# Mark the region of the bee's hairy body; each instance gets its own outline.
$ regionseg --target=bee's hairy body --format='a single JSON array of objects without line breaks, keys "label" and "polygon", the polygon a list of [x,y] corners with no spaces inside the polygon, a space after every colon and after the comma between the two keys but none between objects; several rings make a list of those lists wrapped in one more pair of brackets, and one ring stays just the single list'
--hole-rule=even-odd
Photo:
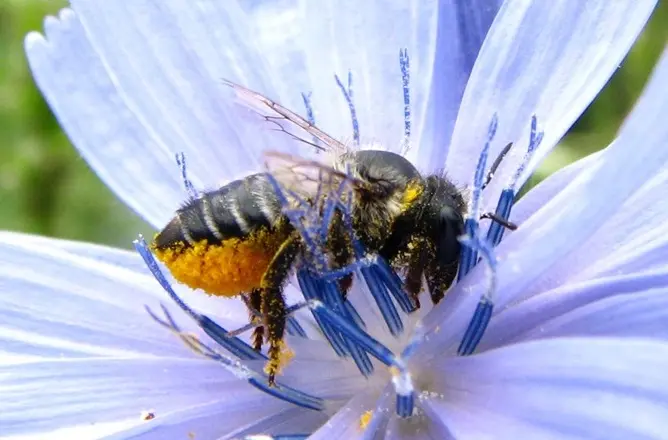
[{"label": "bee's hairy body", "polygon": [[[298,258],[310,258],[305,254],[301,238],[282,212],[282,208],[266,174],[259,173],[230,183],[187,203],[156,237],[153,246],[156,255],[170,270],[177,280],[193,288],[200,288],[210,294],[230,297],[241,295],[250,309],[252,320],[265,319],[256,329],[253,339],[255,348],[259,351],[265,336],[270,345],[267,369],[271,383],[280,367],[286,316],[282,288]],[[395,267],[406,271],[406,289],[417,306],[424,274],[433,301],[438,302],[452,282],[457,270],[459,247],[457,239],[462,229],[465,203],[459,191],[445,178],[438,176],[422,177],[412,164],[400,155],[382,151],[361,150],[342,155],[333,166],[364,185],[353,189],[352,218],[354,236],[371,252],[379,253]],[[352,262],[350,232],[344,227],[340,211],[333,219],[325,248],[335,266],[340,267]],[[344,296],[352,281],[349,276],[340,283]]]}]

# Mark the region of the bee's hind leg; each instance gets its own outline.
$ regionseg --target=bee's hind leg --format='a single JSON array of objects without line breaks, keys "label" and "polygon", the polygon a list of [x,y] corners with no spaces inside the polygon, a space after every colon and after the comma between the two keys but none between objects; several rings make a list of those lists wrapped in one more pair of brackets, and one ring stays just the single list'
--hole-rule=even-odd
[{"label": "bee's hind leg", "polygon": [[260,352],[264,341],[265,328],[262,324],[261,310],[262,300],[262,289],[253,289],[250,293],[242,295],[243,300],[248,309],[250,317],[250,323],[255,325],[251,339],[254,350]]},{"label": "bee's hind leg", "polygon": [[263,276],[260,291],[261,303],[260,310],[263,318],[269,345],[268,355],[269,359],[265,368],[270,386],[275,384],[275,376],[280,370],[284,361],[282,357],[284,349],[284,343],[283,339],[286,325],[286,306],[283,294],[283,283],[287,278],[301,246],[298,233],[293,233],[280,247]]}]

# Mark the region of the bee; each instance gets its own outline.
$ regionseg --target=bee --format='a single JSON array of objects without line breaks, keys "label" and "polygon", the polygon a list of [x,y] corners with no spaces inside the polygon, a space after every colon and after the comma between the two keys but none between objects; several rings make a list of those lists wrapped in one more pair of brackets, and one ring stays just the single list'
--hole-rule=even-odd
[{"label": "bee", "polygon": [[[236,180],[187,202],[155,237],[151,248],[178,281],[212,295],[243,298],[257,324],[252,338],[254,349],[260,350],[265,338],[269,344],[266,371],[271,385],[280,369],[285,348],[283,340],[287,317],[283,286],[300,258],[308,258],[303,239],[288,218],[266,171]],[[332,155],[332,163],[325,168],[332,174],[349,179],[352,186],[351,207],[352,233],[368,252],[379,254],[394,267],[405,274],[405,289],[417,307],[424,277],[433,304],[440,301],[456,276],[460,252],[458,237],[462,234],[467,204],[461,190],[442,174],[423,175],[403,156],[389,151],[367,150],[351,150],[298,115],[264,96],[236,84],[228,83],[245,103],[281,131]],[[336,266],[342,267],[352,261],[351,236],[338,211],[329,227],[325,249]],[[353,279],[349,276],[339,282],[343,295],[347,293]],[[294,133],[300,130],[315,141],[313,143]]]}]

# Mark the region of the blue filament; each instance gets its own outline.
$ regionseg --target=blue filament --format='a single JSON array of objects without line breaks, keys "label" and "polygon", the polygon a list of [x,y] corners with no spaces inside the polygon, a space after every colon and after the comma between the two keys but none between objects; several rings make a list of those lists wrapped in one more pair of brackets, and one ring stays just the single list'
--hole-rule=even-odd
[{"label": "blue filament", "polygon": [[198,192],[189,178],[187,173],[187,169],[185,156],[186,155],[182,152],[175,154],[176,162],[179,167],[182,179],[183,184],[189,198],[189,199],[194,200],[198,198],[199,196]]},{"label": "blue filament", "polygon": [[324,409],[324,401],[317,397],[312,396],[295,389],[279,384],[273,388],[268,385],[266,376],[256,373],[234,360],[220,354],[198,339],[191,336],[187,337],[185,332],[177,325],[164,305],[160,305],[165,315],[166,319],[164,320],[155,315],[147,306],[146,309],[150,316],[159,324],[178,334],[185,344],[196,352],[212,360],[219,362],[235,374],[244,379],[251,385],[279,399],[296,405],[305,408],[320,411]]},{"label": "blue filament", "polygon": [[310,306],[326,321],[366,350],[371,355],[387,366],[396,368],[392,381],[397,393],[397,403],[396,408],[397,414],[401,417],[409,417],[413,413],[415,394],[412,380],[404,362],[401,358],[396,357],[391,350],[347,320],[335,313],[322,303],[318,301],[313,301]]},{"label": "blue filament", "polygon": [[[487,137],[485,144],[479,158],[474,177],[471,205],[471,214],[465,221],[464,227],[465,233],[470,236],[476,236],[479,227],[480,205],[486,172],[486,165],[492,140],[494,139],[498,125],[498,116],[494,114],[489,125]],[[476,265],[478,258],[476,249],[472,247],[463,246],[460,255],[460,265],[457,278],[459,282]]]},{"label": "blue filament", "polygon": [[464,237],[460,240],[464,246],[477,250],[482,256],[483,260],[487,263],[490,274],[490,284],[485,295],[482,296],[470,321],[458,349],[458,354],[463,356],[472,354],[483,336],[491,319],[494,305],[493,298],[496,288],[497,263],[492,244],[483,239],[478,235]]},{"label": "blue filament", "polygon": [[335,75],[335,79],[348,105],[352,122],[353,135],[353,139],[356,144],[359,144],[360,136],[359,129],[359,125],[357,117],[356,110],[354,104],[353,94],[352,79],[352,74],[350,71],[348,74],[348,83],[346,88],[343,84],[338,75]]},{"label": "blue filament", "polygon": [[[310,91],[308,94],[302,92],[301,94],[303,102],[305,107],[306,113],[306,119],[311,125],[315,126],[315,118],[312,106],[311,99],[311,95]],[[312,141],[316,146],[320,146],[320,141],[316,136],[312,136]],[[316,148],[316,153],[320,153],[320,150]]]},{"label": "blue filament", "polygon": [[[529,145],[528,146],[526,155],[520,165],[515,172],[508,186],[502,190],[496,209],[495,214],[499,217],[505,220],[509,219],[512,207],[517,195],[517,183],[521,175],[524,171],[534,152],[542,141],[544,132],[537,130],[537,117],[534,115],[531,120]],[[501,224],[493,221],[488,228],[487,239],[493,246],[497,246],[501,242],[505,229]]]},{"label": "blue filament", "polygon": [[403,94],[404,104],[404,135],[407,141],[410,139],[411,131],[411,119],[410,96],[410,62],[407,49],[402,49],[400,52],[400,64],[402,75]]},{"label": "blue filament", "polygon": [[148,247],[144,238],[140,235],[138,239],[134,241],[135,248],[142,257],[148,268],[164,290],[167,292],[171,299],[207,333],[211,338],[234,355],[243,360],[250,360],[267,359],[264,355],[256,351],[249,345],[237,337],[229,337],[228,331],[214,322],[209,318],[194,311],[180,298],[172,288],[169,282],[165,277]]}]

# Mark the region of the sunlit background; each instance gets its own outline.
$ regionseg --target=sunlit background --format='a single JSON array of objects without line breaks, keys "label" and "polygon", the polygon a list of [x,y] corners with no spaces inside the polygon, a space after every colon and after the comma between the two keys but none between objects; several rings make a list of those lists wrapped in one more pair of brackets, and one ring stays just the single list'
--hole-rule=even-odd
[{"label": "sunlit background", "polygon": [[[0,0],[0,130],[2,146],[0,153],[0,228],[65,238],[103,243],[128,248],[138,232],[151,235],[151,229],[119,201],[97,178],[71,145],[33,83],[23,52],[23,37],[29,30],[41,30],[43,16],[56,13],[67,2],[54,0]],[[603,92],[576,124],[562,143],[547,159],[529,184],[534,184],[559,168],[608,144],[613,138],[620,123],[631,108],[668,39],[668,2],[663,1],[632,51]]]}]

